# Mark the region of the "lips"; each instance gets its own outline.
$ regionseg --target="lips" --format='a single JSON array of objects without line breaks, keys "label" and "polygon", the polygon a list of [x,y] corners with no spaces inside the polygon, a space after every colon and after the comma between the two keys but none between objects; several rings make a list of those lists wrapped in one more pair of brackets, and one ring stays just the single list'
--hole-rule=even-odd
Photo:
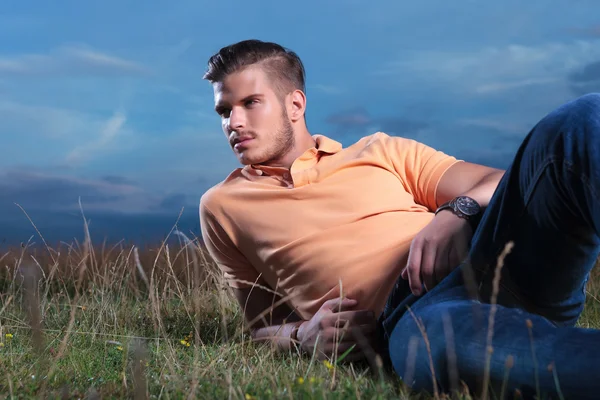
[{"label": "lips", "polygon": [[233,147],[237,149],[241,147],[243,147],[248,143],[254,139],[251,137],[240,137],[235,139],[232,142]]}]

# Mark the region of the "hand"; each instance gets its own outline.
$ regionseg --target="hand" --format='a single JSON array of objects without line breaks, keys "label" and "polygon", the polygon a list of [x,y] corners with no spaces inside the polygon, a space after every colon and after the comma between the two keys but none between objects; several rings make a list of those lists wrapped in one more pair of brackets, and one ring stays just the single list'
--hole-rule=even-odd
[{"label": "hand", "polygon": [[407,265],[401,274],[403,279],[409,279],[411,290],[417,296],[421,294],[423,284],[428,292],[435,286],[465,259],[468,254],[468,247],[473,233],[468,221],[455,215],[451,211],[445,210],[438,213],[430,223],[415,236],[410,247]]},{"label": "hand", "polygon": [[373,349],[376,327],[376,319],[373,311],[363,310],[352,310],[358,301],[347,298],[337,298],[326,301],[309,321],[305,321],[299,328],[297,334],[301,349],[310,354],[315,352],[318,359],[330,358],[335,354],[339,357],[354,345],[354,348],[343,361],[354,361],[365,357],[365,352]]}]

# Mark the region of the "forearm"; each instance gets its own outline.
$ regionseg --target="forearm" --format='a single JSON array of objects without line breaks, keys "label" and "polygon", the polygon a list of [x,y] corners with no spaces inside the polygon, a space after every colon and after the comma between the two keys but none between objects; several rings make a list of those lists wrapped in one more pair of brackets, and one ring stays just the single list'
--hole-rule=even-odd
[{"label": "forearm", "polygon": [[279,350],[285,351],[294,348],[295,344],[298,326],[305,321],[297,321],[278,325],[266,326],[252,329],[251,334],[254,341],[268,342],[274,345]]},{"label": "forearm", "polygon": [[462,195],[468,196],[476,200],[480,205],[483,208],[487,207],[505,171],[500,171],[487,175],[478,182],[471,188]]},{"label": "forearm", "polygon": [[[485,209],[488,205],[504,173],[501,169],[484,176],[480,179],[467,187],[465,187],[460,191],[459,195],[462,195],[470,197],[477,201],[481,207]],[[445,202],[451,200],[450,196],[445,196],[449,198],[442,197],[438,199],[440,205]]]}]

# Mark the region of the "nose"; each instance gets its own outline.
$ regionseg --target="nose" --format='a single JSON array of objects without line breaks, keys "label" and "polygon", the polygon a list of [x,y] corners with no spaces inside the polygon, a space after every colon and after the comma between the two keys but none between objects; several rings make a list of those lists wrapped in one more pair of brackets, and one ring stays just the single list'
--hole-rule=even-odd
[{"label": "nose", "polygon": [[238,130],[244,127],[245,125],[245,117],[243,111],[239,109],[235,108],[233,108],[230,113],[228,120],[228,126],[230,131]]}]

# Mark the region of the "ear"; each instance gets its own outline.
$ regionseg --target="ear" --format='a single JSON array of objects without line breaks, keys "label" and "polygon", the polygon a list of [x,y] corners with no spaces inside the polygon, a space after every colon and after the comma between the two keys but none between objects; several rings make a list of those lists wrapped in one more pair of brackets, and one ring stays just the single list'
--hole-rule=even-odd
[{"label": "ear", "polygon": [[304,93],[300,90],[296,90],[291,93],[289,98],[290,100],[288,114],[292,122],[296,122],[304,117],[305,112],[306,108],[306,97]]}]

